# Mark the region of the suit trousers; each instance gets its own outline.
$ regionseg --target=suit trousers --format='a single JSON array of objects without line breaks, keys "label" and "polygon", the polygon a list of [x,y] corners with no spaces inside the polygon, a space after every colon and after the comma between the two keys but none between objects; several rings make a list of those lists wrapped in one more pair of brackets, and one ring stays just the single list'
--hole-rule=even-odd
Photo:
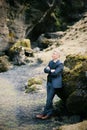
[{"label": "suit trousers", "polygon": [[45,115],[51,116],[53,113],[53,99],[56,94],[58,95],[57,92],[62,90],[60,89],[62,88],[54,88],[50,85],[51,86],[47,86],[47,95],[46,104],[44,110],[42,114]]}]

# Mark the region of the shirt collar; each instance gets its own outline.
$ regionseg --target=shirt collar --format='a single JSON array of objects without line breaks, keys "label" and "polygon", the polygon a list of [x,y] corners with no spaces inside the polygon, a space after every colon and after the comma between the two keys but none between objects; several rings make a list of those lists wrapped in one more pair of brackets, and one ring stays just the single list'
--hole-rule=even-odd
[{"label": "shirt collar", "polygon": [[54,63],[59,62],[58,58],[57,60],[53,60]]}]

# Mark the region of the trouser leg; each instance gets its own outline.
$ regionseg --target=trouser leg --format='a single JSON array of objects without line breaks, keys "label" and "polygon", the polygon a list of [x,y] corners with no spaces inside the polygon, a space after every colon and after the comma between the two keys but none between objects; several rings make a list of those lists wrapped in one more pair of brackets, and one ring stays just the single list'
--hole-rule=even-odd
[{"label": "trouser leg", "polygon": [[63,92],[63,88],[57,88],[56,90],[55,88],[56,94],[59,98],[62,98]]},{"label": "trouser leg", "polygon": [[51,86],[47,86],[47,93],[46,106],[45,106],[43,114],[46,115],[52,115],[53,111],[53,99],[55,95],[55,89]]}]

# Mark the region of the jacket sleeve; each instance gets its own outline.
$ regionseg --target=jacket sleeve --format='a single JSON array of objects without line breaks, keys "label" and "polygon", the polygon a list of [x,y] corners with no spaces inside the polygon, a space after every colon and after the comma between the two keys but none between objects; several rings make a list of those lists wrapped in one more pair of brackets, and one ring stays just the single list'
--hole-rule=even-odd
[{"label": "jacket sleeve", "polygon": [[47,68],[48,66],[50,69],[50,61],[47,67],[44,68],[44,72],[49,74],[51,71],[51,70]]},{"label": "jacket sleeve", "polygon": [[60,63],[57,68],[56,68],[54,72],[50,72],[50,75],[54,77],[60,75],[58,74],[62,73],[64,67],[63,63]]}]

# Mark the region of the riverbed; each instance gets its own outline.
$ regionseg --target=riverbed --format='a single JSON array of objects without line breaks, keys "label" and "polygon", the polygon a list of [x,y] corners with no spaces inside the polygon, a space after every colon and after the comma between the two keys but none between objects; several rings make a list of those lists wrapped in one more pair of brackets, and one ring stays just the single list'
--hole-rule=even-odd
[{"label": "riverbed", "polygon": [[[45,103],[46,99],[46,78],[46,74],[44,74],[43,69],[44,69],[44,65],[39,65],[33,66],[27,65],[23,65],[21,66],[15,66],[11,69],[6,72],[0,73],[0,130],[50,130],[57,125],[58,127],[58,122],[53,118],[52,118],[48,120],[44,120],[44,121],[36,119],[35,116],[36,114],[41,113],[44,108]],[[43,83],[41,87],[40,91],[35,92],[31,93],[25,93],[25,84],[27,83],[28,79],[36,76],[42,76],[43,78]],[[57,98],[53,99],[56,100],[56,99]]]}]

